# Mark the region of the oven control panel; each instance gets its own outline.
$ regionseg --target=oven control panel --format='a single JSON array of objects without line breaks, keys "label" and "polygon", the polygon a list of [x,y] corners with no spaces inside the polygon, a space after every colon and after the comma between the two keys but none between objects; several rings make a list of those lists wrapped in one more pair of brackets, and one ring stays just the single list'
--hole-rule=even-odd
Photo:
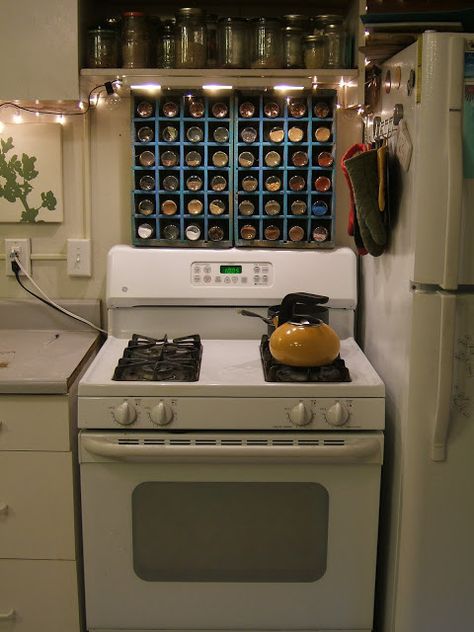
[{"label": "oven control panel", "polygon": [[146,396],[140,397],[79,398],[79,424],[81,428],[171,430],[240,430],[287,430],[291,429],[312,430],[379,430],[384,428],[384,418],[385,402],[383,397],[331,398],[292,398],[266,397],[262,398],[204,397],[161,397]]},{"label": "oven control panel", "polygon": [[191,263],[191,282],[193,286],[235,287],[264,286],[271,286],[273,282],[273,267],[271,263],[265,261],[243,262],[200,261]]}]

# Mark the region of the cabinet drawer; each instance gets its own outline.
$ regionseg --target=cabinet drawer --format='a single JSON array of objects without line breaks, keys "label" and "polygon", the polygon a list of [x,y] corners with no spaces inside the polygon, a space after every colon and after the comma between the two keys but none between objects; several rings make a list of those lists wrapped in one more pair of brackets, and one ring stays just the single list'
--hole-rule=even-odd
[{"label": "cabinet drawer", "polygon": [[80,632],[81,626],[76,567],[75,562],[63,561],[0,560],[0,627],[3,632]]},{"label": "cabinet drawer", "polygon": [[70,423],[70,401],[66,395],[1,395],[0,400],[0,450],[41,450],[66,451],[70,449],[71,442]]},{"label": "cabinet drawer", "polygon": [[0,452],[0,558],[43,559],[75,560],[75,555],[72,453],[24,452]]}]

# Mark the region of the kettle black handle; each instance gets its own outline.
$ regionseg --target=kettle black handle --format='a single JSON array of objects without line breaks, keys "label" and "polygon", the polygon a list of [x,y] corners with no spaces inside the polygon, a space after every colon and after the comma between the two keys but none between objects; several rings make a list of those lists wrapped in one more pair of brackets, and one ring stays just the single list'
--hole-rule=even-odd
[{"label": "kettle black handle", "polygon": [[327,303],[329,299],[329,297],[303,292],[296,293],[292,293],[285,296],[282,301],[278,317],[278,326],[288,321],[293,317],[295,305],[307,305],[312,306]]}]

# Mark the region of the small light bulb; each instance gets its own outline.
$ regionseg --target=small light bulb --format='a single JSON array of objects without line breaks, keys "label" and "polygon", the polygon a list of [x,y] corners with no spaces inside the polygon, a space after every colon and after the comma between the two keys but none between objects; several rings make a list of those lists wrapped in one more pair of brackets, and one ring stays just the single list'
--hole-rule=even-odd
[{"label": "small light bulb", "polygon": [[61,114],[56,117],[56,122],[60,123],[62,125],[66,124],[65,123],[65,119],[64,115]]},{"label": "small light bulb", "polygon": [[40,113],[41,112],[37,111],[36,110],[35,115],[38,119],[40,117]]},{"label": "small light bulb", "polygon": [[15,124],[19,124],[23,122],[23,119],[20,113],[19,114],[18,112],[13,115],[13,121]]},{"label": "small light bulb", "polygon": [[365,30],[364,35],[366,38],[370,36],[370,32],[367,30]]},{"label": "small light bulb", "polygon": [[80,110],[84,110],[85,109],[85,105],[83,101],[79,101],[78,104],[78,106]]}]

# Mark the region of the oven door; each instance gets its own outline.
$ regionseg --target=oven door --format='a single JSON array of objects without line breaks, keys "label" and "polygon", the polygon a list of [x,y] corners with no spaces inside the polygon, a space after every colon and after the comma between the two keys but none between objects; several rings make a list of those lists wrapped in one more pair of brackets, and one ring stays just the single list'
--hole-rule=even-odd
[{"label": "oven door", "polygon": [[195,434],[105,433],[81,432],[80,449],[87,626],[89,630],[282,630],[372,630],[380,474],[383,448],[382,433],[284,434]]}]

